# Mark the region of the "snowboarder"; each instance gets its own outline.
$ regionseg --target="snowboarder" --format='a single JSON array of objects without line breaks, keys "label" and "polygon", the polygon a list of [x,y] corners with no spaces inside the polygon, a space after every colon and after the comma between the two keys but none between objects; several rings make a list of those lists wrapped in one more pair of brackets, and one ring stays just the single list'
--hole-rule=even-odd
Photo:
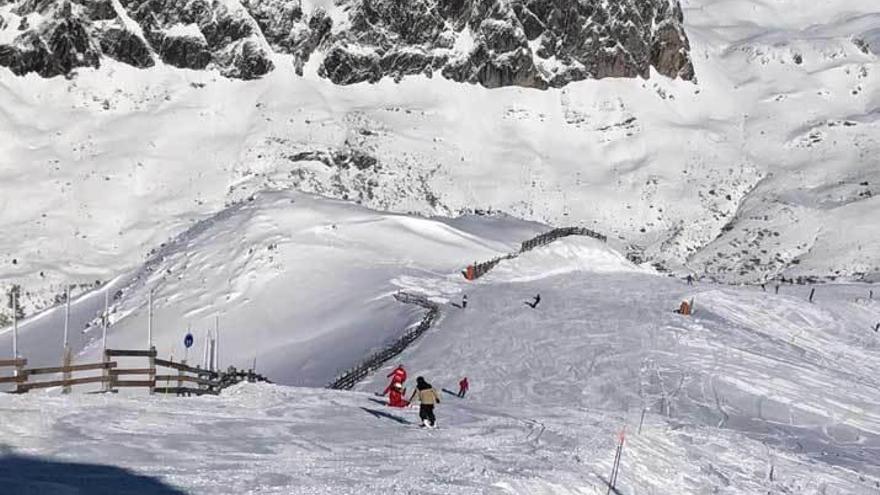
[{"label": "snowboarder", "polygon": [[399,407],[401,408],[409,406],[409,402],[404,399],[404,396],[406,391],[401,382],[396,382],[392,381],[386,388],[381,395],[388,395],[389,398],[388,407]]},{"label": "snowboarder", "polygon": [[458,394],[457,394],[459,398],[464,398],[469,388],[469,383],[467,377],[463,377],[461,381],[459,383],[459,389]]},{"label": "snowboarder", "polygon": [[407,374],[402,364],[399,364],[392,372],[387,375],[387,377],[391,378],[391,384],[399,383],[403,385],[407,378]]},{"label": "snowboarder", "polygon": [[422,427],[430,427],[432,428],[436,426],[436,419],[434,413],[434,406],[440,403],[439,396],[432,386],[422,376],[417,377],[416,388],[409,400],[411,403],[417,395],[420,405],[419,416],[422,421]]},{"label": "snowboarder", "polygon": [[528,302],[530,301],[525,301],[524,303],[529,306],[533,309],[535,309],[538,304],[540,303],[541,299],[541,298],[540,294],[536,294],[536,295],[533,300],[534,301]]},{"label": "snowboarder", "polygon": [[693,278],[692,274],[688,274],[686,278],[687,284],[688,285],[693,285]]}]

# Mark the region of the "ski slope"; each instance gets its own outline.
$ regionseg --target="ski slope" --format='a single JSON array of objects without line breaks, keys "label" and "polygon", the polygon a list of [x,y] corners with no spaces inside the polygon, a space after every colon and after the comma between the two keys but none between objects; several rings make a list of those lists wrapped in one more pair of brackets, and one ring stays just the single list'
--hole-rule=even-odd
[{"label": "ski slope", "polygon": [[[385,386],[384,369],[349,392],[244,383],[218,397],[191,398],[84,395],[59,396],[56,391],[20,396],[0,395],[0,437],[16,456],[36,455],[54,462],[111,464],[189,494],[381,493],[542,494],[605,494],[618,431],[628,429],[617,488],[627,494],[875,494],[880,488],[879,387],[873,375],[880,358],[880,344],[871,322],[880,321],[880,302],[867,300],[866,285],[827,285],[819,288],[813,304],[807,303],[808,286],[783,286],[779,295],[757,289],[685,283],[621,261],[608,246],[591,239],[568,238],[507,261],[475,284],[428,273],[407,278],[412,290],[420,283],[440,302],[457,300],[463,290],[470,296],[466,311],[444,304],[442,321],[400,356],[413,378],[422,374],[439,389],[452,389],[463,374],[471,379],[471,393],[464,401],[443,392],[438,410],[439,430],[418,430],[416,409],[388,409],[372,394]],[[695,298],[697,312],[689,319],[671,312],[682,298]],[[3,470],[0,461],[0,480],[23,483],[27,475]],[[539,291],[543,301],[534,311],[521,303]]]},{"label": "ski slope", "polygon": [[[391,294],[407,286],[407,279],[429,276],[452,280],[463,278],[458,272],[475,259],[486,259],[518,249],[520,241],[547,230],[543,225],[502,216],[464,217],[453,220],[416,217],[378,212],[344,202],[288,191],[261,193],[198,223],[152,252],[143,264],[71,302],[70,342],[77,362],[101,361],[102,331],[99,320],[107,290],[111,300],[107,346],[116,349],[143,349],[147,347],[149,292],[153,294],[152,336],[159,355],[199,363],[204,353],[205,335],[219,326],[220,365],[250,368],[256,359],[258,370],[278,384],[322,386],[372,351],[388,344],[421,318],[418,309],[395,301]],[[20,324],[19,351],[34,366],[56,366],[61,358],[65,307],[61,306]],[[11,349],[12,330],[8,327],[0,333],[0,350]],[[187,355],[182,342],[188,331],[194,335],[196,343]]]}]

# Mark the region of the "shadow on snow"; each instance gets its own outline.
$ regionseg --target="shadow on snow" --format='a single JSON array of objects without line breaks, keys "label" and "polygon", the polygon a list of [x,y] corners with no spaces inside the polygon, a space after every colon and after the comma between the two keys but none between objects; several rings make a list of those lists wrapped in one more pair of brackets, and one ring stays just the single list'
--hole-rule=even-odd
[{"label": "shadow on snow", "polygon": [[187,495],[184,491],[165,484],[157,479],[137,474],[126,469],[108,465],[73,463],[39,458],[0,454],[0,492],[21,495],[52,495],[71,494],[108,495]]}]

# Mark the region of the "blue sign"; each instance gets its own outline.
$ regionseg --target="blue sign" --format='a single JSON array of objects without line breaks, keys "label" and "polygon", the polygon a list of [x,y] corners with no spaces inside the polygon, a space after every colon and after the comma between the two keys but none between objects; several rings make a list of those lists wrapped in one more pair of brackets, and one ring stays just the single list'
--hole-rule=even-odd
[{"label": "blue sign", "polygon": [[191,347],[192,347],[193,343],[194,343],[194,339],[191,333],[187,333],[187,334],[184,339],[184,345],[187,349]]}]

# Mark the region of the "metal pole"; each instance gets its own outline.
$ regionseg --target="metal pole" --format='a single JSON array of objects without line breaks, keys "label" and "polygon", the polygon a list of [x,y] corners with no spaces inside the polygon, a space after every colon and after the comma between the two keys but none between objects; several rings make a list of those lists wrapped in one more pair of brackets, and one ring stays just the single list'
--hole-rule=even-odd
[{"label": "metal pole", "polygon": [[66,302],[65,309],[64,326],[63,343],[63,347],[66,351],[69,341],[69,325],[70,303],[70,287],[71,286],[67,285],[66,290]]},{"label": "metal pole", "polygon": [[219,333],[219,316],[215,316],[215,338],[216,342],[215,347],[215,354],[216,352],[215,361],[216,369],[219,370],[221,369],[220,361],[219,356],[220,358]]},{"label": "metal pole", "polygon": [[18,304],[17,297],[17,291],[12,291],[12,301],[13,323],[13,337],[12,341],[13,351],[13,358],[16,359],[20,356],[18,356],[17,327],[17,308]]},{"label": "metal pole", "polygon": [[148,349],[152,347],[152,297],[153,293],[152,288],[148,294],[148,323],[147,327],[148,333],[148,343],[147,347]]},{"label": "metal pole", "polygon": [[105,350],[107,349],[107,331],[109,316],[109,286],[105,291],[105,301],[104,312],[102,320],[103,327],[102,332],[102,349]]},{"label": "metal pole", "polygon": [[216,369],[219,370],[219,368],[215,368],[215,359],[216,355],[215,351],[216,347],[216,337],[215,335],[210,338],[210,348],[208,352],[209,360],[208,366],[212,370]]},{"label": "metal pole", "polygon": [[205,331],[204,335],[203,346],[203,353],[202,366],[210,371],[214,371],[210,367],[208,361],[209,335],[209,331]]}]

